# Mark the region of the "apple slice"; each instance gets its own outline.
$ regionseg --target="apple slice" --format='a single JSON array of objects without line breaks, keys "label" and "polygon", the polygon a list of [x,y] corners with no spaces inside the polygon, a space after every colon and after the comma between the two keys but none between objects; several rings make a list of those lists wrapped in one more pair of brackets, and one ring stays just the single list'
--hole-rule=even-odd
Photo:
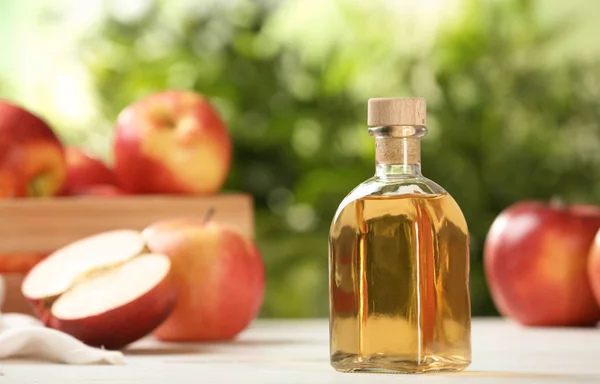
[{"label": "apple slice", "polygon": [[160,254],[143,254],[119,266],[89,277],[78,283],[71,289],[57,298],[51,308],[50,326],[74,336],[88,345],[113,349],[118,349],[148,334],[167,318],[174,306],[176,297],[176,289],[170,278],[171,263],[168,257]]},{"label": "apple slice", "polygon": [[132,230],[115,230],[88,237],[70,244],[54,252],[31,269],[24,280],[21,289],[23,294],[32,305],[35,312],[46,324],[48,320],[48,309],[56,298],[68,290],[79,280],[92,273],[121,264],[143,253],[146,248],[145,243],[139,232]]}]

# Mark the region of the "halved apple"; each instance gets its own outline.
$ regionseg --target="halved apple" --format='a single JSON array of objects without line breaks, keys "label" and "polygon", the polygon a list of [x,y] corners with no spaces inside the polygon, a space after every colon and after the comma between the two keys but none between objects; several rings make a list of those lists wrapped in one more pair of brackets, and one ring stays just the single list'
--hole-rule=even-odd
[{"label": "halved apple", "polygon": [[22,284],[22,293],[31,303],[36,314],[47,324],[47,310],[57,297],[69,289],[80,279],[91,273],[117,265],[121,264],[143,253],[146,246],[139,232],[131,230],[116,230],[99,234],[82,239],[57,250],[39,263],[28,273]]},{"label": "halved apple", "polygon": [[69,334],[89,345],[113,349],[118,349],[147,335],[165,320],[175,305],[176,291],[169,277],[171,263],[167,256],[159,254],[144,254],[120,266],[99,274],[83,281],[57,299],[52,306],[50,326]]},{"label": "halved apple", "polygon": [[116,230],[89,237],[71,244],[56,251],[34,267],[26,277],[22,285],[22,293],[31,303],[36,313],[47,326],[66,332],[90,345],[113,349],[118,349],[146,335],[159,325],[170,313],[175,303],[176,287],[171,281],[171,262],[165,255],[145,253],[146,246],[139,232],[131,230]]}]

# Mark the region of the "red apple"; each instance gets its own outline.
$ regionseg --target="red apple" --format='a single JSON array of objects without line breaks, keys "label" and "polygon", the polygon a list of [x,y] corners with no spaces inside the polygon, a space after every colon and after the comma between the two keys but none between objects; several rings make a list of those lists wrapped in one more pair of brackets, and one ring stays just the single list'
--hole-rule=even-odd
[{"label": "red apple", "polygon": [[492,225],[486,240],[484,252],[484,263],[487,280],[493,298],[500,313],[526,325],[557,326],[582,326],[595,325],[600,319],[600,308],[594,299],[587,274],[588,254],[595,235],[600,227],[600,208],[587,205],[578,205],[566,206],[559,204],[547,204],[539,202],[523,202],[514,205],[502,212]]},{"label": "red apple", "polygon": [[9,154],[9,146],[7,142],[1,139],[0,140],[0,198],[8,198],[16,196],[16,181],[15,174],[12,164],[10,168],[7,165],[7,158]]},{"label": "red apple", "polygon": [[205,98],[193,92],[172,90],[149,96],[131,105],[120,113],[116,126],[114,146],[115,160],[114,168],[120,185],[126,192],[133,193],[215,194],[220,189],[226,178],[231,163],[231,140],[226,127],[215,110]]},{"label": "red apple", "polygon": [[171,279],[171,260],[164,255],[143,253],[147,250],[139,232],[127,230],[116,230],[88,237],[57,250],[36,265],[25,277],[21,289],[24,296],[32,305],[34,311],[46,325],[65,332],[90,345],[118,349],[148,334],[166,318],[174,306],[176,295],[176,288]]},{"label": "red apple", "polygon": [[22,108],[4,101],[0,101],[0,197],[26,197],[51,196],[56,194],[60,191],[66,175],[66,168],[63,147],[51,128],[43,120]]},{"label": "red apple", "polygon": [[591,285],[592,291],[597,302],[600,306],[600,230],[596,235],[593,244],[590,249],[588,264],[588,275]]},{"label": "red apple", "polygon": [[70,192],[70,196],[85,196],[108,197],[116,197],[120,196],[127,195],[127,193],[119,188],[113,185],[102,185],[92,185],[78,189],[75,189]]},{"label": "red apple", "polygon": [[[0,198],[10,198],[16,196],[16,177],[12,169],[0,168]],[[0,160],[0,164],[4,164],[1,158]],[[0,151],[2,151],[1,147]]]},{"label": "red apple", "polygon": [[65,152],[67,167],[67,175],[65,183],[63,187],[63,193],[67,195],[73,194],[75,191],[79,191],[99,184],[116,186],[116,177],[111,169],[99,159],[88,153],[80,149],[72,147],[67,147]]},{"label": "red apple", "polygon": [[265,287],[264,266],[258,250],[252,241],[241,236],[238,232],[214,223],[183,219],[176,219],[156,223],[143,231],[143,236],[149,249],[169,256],[173,264],[173,275],[178,288],[178,298],[173,311],[166,321],[153,332],[154,336],[162,340],[175,341],[202,341],[231,339],[247,327],[257,315],[263,300]]}]

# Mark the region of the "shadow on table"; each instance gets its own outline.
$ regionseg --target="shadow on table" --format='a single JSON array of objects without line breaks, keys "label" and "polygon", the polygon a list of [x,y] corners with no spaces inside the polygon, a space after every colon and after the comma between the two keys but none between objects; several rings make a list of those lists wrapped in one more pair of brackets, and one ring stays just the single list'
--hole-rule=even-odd
[{"label": "shadow on table", "polygon": [[221,348],[224,347],[228,348],[227,353],[231,352],[231,348],[241,347],[242,348],[249,347],[290,346],[288,345],[310,344],[321,343],[314,340],[282,339],[261,339],[239,340],[222,341],[199,343],[159,343],[152,338],[148,343],[146,339],[139,344],[134,344],[134,346],[123,351],[127,355],[175,355],[198,354],[212,353],[213,354],[222,352]]},{"label": "shadow on table", "polygon": [[295,345],[304,344],[302,345],[311,344],[322,344],[322,341],[318,340],[310,339],[303,340],[293,339],[270,339],[266,340],[256,339],[250,340],[236,340],[227,342],[219,343],[218,344],[228,345],[235,346],[268,346]]},{"label": "shadow on table", "polygon": [[206,350],[196,345],[193,347],[178,346],[176,347],[167,346],[163,347],[143,347],[131,349],[127,349],[122,352],[126,355],[143,355],[176,355],[201,354],[209,352],[208,347]]}]

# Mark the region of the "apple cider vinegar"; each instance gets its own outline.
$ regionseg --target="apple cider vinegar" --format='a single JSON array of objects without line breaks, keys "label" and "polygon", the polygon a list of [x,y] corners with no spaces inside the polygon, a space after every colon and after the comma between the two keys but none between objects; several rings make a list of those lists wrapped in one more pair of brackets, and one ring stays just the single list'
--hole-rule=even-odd
[{"label": "apple cider vinegar", "polygon": [[343,200],[333,220],[329,237],[330,271],[330,333],[331,363],[336,370],[347,372],[418,373],[432,371],[453,371],[465,369],[470,362],[469,236],[464,216],[454,199],[438,185],[420,174],[419,138],[425,135],[424,99],[406,99],[370,99],[369,104],[369,118],[370,132],[377,140],[377,164],[376,175],[359,186]]}]

